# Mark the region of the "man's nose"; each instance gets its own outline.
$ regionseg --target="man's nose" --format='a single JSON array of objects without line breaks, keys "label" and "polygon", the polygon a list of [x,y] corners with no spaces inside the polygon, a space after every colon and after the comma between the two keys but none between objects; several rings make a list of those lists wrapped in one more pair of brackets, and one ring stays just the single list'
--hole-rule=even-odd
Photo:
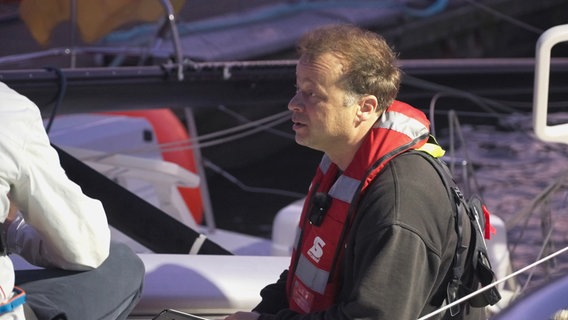
[{"label": "man's nose", "polygon": [[303,108],[303,104],[300,97],[299,93],[296,93],[289,102],[288,105],[288,109],[292,111],[297,111],[302,109]]}]

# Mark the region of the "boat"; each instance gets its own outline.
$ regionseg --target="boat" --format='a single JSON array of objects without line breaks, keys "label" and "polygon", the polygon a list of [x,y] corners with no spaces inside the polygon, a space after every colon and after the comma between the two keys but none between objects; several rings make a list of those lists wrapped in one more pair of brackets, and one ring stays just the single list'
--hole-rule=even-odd
[{"label": "boat", "polygon": [[[204,174],[205,169],[214,170],[241,186],[240,180],[213,162],[205,162],[200,154],[209,152],[205,146],[218,136],[244,136],[273,129],[287,119],[286,115],[272,110],[285,104],[292,94],[295,60],[245,60],[223,61],[228,57],[248,58],[227,51],[216,55],[184,55],[181,40],[173,36],[170,43],[151,51],[151,56],[166,61],[159,65],[113,65],[128,57],[140,55],[140,51],[113,46],[93,49],[73,47],[75,54],[88,52],[113,56],[112,66],[44,69],[0,69],[0,79],[42,105],[56,97],[55,117],[45,117],[52,141],[65,154],[94,170],[104,178],[139,198],[147,199],[151,206],[149,218],[160,220],[164,231],[149,239],[133,226],[117,223],[120,228],[111,224],[113,239],[129,243],[146,265],[146,283],[141,301],[129,317],[133,319],[151,319],[165,309],[173,309],[215,318],[237,311],[251,309],[259,300],[258,293],[263,286],[274,281],[287,266],[293,238],[287,230],[293,230],[301,211],[302,192],[287,192],[278,211],[271,215],[270,238],[217,227],[213,205],[220,200],[210,194],[211,178]],[[448,161],[457,176],[462,177],[467,191],[476,192],[475,180],[483,159],[468,156],[464,150],[454,150],[455,142],[463,132],[456,121],[466,115],[476,119],[473,124],[498,122],[516,116],[498,97],[526,96],[531,93],[535,67],[549,66],[554,73],[543,75],[537,83],[549,78],[549,92],[534,96],[563,98],[562,79],[566,79],[568,62],[563,58],[547,60],[537,59],[402,59],[401,64],[407,75],[403,84],[402,99],[431,107],[430,117],[441,127],[450,127]],[[540,284],[527,291],[526,282],[507,278],[520,268],[514,264],[508,222],[497,213],[492,221],[497,230],[495,237],[488,242],[490,253],[504,299],[490,309],[496,319],[516,319],[530,310],[535,312],[533,319],[546,319],[564,307],[550,297],[566,296],[566,281],[555,277],[550,284],[543,284],[547,276],[539,278]],[[197,127],[213,108],[226,114],[247,108],[264,109],[260,119],[234,114],[234,127],[224,127],[223,134],[215,132],[198,133]],[[548,112],[535,113],[533,118],[538,119],[538,137],[555,143],[567,141],[565,126],[550,126],[546,121]],[[163,127],[154,124],[155,111],[158,119],[169,119],[165,127],[187,127],[175,141],[161,142],[159,137]],[[192,168],[178,159],[165,159],[171,151],[191,157],[198,165]],[[291,8],[305,15],[321,15],[319,8],[305,4]],[[442,110],[456,105],[445,101],[456,97],[467,101],[457,112]],[[230,19],[236,32],[249,33],[250,24]],[[18,64],[30,56],[10,57],[0,62]],[[188,198],[183,196],[180,187],[199,191]],[[282,12],[282,7],[261,9],[262,14]],[[362,26],[376,18],[375,13],[366,13]],[[34,268],[15,257],[16,263],[20,268]],[[562,28],[553,30],[553,39],[567,32]],[[212,254],[187,254],[198,252],[206,245]],[[452,19],[468,14],[457,8]],[[256,21],[260,12],[256,11],[245,17]],[[56,50],[38,54],[43,57],[66,50]],[[200,205],[197,209],[191,207],[197,197]],[[278,38],[273,45],[282,45],[284,39]],[[174,23],[166,23],[175,35]],[[218,29],[204,23],[198,27]],[[326,7],[324,17],[334,8]],[[370,10],[355,8],[352,13]],[[270,54],[256,51],[253,56]],[[545,99],[534,104],[547,105]],[[391,28],[393,35],[402,29]],[[177,117],[171,117],[172,110],[177,111]],[[196,44],[190,36],[187,43]],[[449,115],[446,121],[440,114]],[[180,125],[179,118],[187,121]],[[288,13],[286,17],[298,18]],[[211,151],[208,156],[219,154]]]}]

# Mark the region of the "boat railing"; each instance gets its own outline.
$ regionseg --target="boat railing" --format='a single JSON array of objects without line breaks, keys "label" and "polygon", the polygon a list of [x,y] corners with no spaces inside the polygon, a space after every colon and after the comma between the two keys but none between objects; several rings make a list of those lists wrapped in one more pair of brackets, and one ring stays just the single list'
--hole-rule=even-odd
[{"label": "boat railing", "polygon": [[568,24],[556,26],[545,31],[539,38],[536,47],[535,76],[533,102],[533,119],[534,131],[538,138],[544,141],[553,142],[568,143],[568,123],[561,124],[549,125],[547,121],[548,111],[549,85],[551,58],[552,48],[559,43],[568,41]]}]

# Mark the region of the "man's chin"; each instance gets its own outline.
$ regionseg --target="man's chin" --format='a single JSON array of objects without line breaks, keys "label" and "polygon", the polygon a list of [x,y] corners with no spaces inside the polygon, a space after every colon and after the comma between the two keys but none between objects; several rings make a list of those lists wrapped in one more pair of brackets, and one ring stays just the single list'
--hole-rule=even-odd
[{"label": "man's chin", "polygon": [[299,136],[301,135],[296,134],[295,136],[295,140],[298,145],[309,147],[309,146],[306,141],[305,137]]},{"label": "man's chin", "polygon": [[297,135],[296,134],[295,140],[297,144],[314,150],[322,151],[321,148],[318,148],[305,137],[301,137]]}]

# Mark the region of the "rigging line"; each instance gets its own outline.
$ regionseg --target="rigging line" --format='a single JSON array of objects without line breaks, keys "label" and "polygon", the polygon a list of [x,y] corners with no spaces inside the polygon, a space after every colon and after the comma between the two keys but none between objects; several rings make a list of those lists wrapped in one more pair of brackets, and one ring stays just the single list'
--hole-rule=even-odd
[{"label": "rigging line", "polygon": [[505,14],[499,11],[478,2],[473,0],[464,0],[469,4],[485,11],[488,13],[506,21],[510,23],[528,31],[540,35],[545,31],[533,26],[520,20]]},{"label": "rigging line", "polygon": [[528,220],[532,214],[532,213],[540,203],[552,196],[552,194],[564,184],[567,182],[563,181],[568,177],[568,172],[565,172],[558,177],[555,181],[548,186],[532,201],[531,205],[511,219],[508,222],[507,230],[511,230],[513,226],[514,226],[523,221]]},{"label": "rigging line", "polygon": [[515,112],[516,110],[503,104],[491,99],[485,98],[480,96],[463,90],[450,87],[442,85],[429,81],[405,74],[403,82],[408,85],[424,89],[431,90],[438,92],[444,92],[449,94],[453,94],[458,97],[462,96],[467,97],[474,101],[478,101],[479,106],[486,111],[490,113],[498,113],[495,111],[491,107],[499,109],[506,112],[511,113]]},{"label": "rigging line", "polygon": [[[554,228],[551,227],[548,231],[543,243],[537,256],[537,260],[538,259],[542,258],[543,254],[545,253],[546,247],[552,235]],[[527,288],[532,279],[533,276],[536,271],[536,269],[532,269],[527,278],[527,279],[524,284],[522,289],[517,293],[524,292]]]},{"label": "rigging line", "polygon": [[[533,202],[533,207],[532,205],[533,210],[530,210],[528,216],[526,217],[520,233],[518,236],[514,246],[510,249],[511,254],[515,254],[516,248],[517,250],[517,245],[521,239],[522,239],[525,232],[529,227],[530,226],[528,226],[530,218],[534,212],[534,210],[537,206],[542,205],[543,205],[544,201],[548,200],[548,198],[552,195],[550,194],[540,198]],[[509,229],[511,228],[506,228]]]},{"label": "rigging line", "polygon": [[206,134],[191,138],[187,140],[172,142],[161,144],[161,146],[166,147],[173,145],[185,143],[196,143],[205,140],[211,139],[241,131],[251,128],[257,127],[261,126],[261,124],[273,121],[276,122],[289,117],[291,111],[285,110],[287,111],[280,112],[255,121],[251,121],[247,123],[230,128]]},{"label": "rigging line", "polygon": [[287,116],[286,118],[278,119],[266,125],[260,126],[247,131],[224,138],[210,141],[209,142],[201,143],[188,144],[188,140],[184,141],[185,145],[181,145],[172,147],[161,148],[160,145],[154,145],[142,148],[128,150],[121,152],[114,152],[105,154],[82,158],[82,161],[88,160],[95,161],[99,161],[101,160],[117,154],[133,154],[151,151],[172,152],[195,149],[196,148],[202,148],[209,147],[225,143],[258,133],[259,132],[288,120]]},{"label": "rigging line", "polygon": [[[228,114],[242,122],[249,123],[251,122],[251,120],[245,117],[230,109],[223,105],[219,105],[218,109]],[[281,137],[293,140],[294,139],[294,135],[275,129],[270,128],[266,131],[280,137]]]},{"label": "rigging line", "polygon": [[440,92],[435,94],[432,98],[430,102],[429,108],[430,126],[430,130],[433,136],[436,137],[435,124],[435,116],[434,112],[437,101],[437,100],[444,94]]},{"label": "rigging line", "polygon": [[305,194],[291,191],[272,188],[256,187],[252,187],[245,184],[237,178],[225,170],[206,159],[204,159],[204,165],[222,176],[232,183],[239,187],[241,189],[248,192],[255,193],[260,193],[271,194],[289,197],[295,198],[299,199],[305,197]]},{"label": "rigging line", "polygon": [[[467,146],[466,142],[460,122],[456,112],[451,110],[448,116],[451,132],[451,140],[450,153],[455,159],[455,143],[453,137],[456,134],[452,133],[455,131],[462,145]],[[472,164],[471,158],[467,149],[468,148],[463,148],[464,152],[464,158],[466,161],[466,169],[471,168]],[[479,184],[476,178],[475,174],[473,174],[473,170],[471,170],[472,174],[473,185],[476,190],[480,190]],[[455,171],[455,162],[452,162],[451,167],[451,171],[453,175]],[[469,184],[467,186],[469,189]]]},{"label": "rigging line", "polygon": [[[483,109],[485,105],[479,99],[472,95],[467,95],[457,94],[450,92],[437,92],[432,98],[429,105],[429,119],[431,123],[431,131],[434,136],[436,136],[435,131],[435,112],[442,113],[441,111],[436,111],[435,108],[438,101],[441,97],[453,97],[464,98],[468,99],[479,106]],[[486,117],[491,117],[500,118],[501,114],[495,112],[491,112],[490,115],[486,115]],[[457,118],[457,111],[452,109],[447,112],[449,116],[449,114],[454,113]],[[472,112],[462,111],[459,112],[463,114],[476,115],[476,114]]]},{"label": "rigging line", "polygon": [[453,109],[451,110],[436,110],[435,109],[434,114],[440,115],[446,115],[450,113],[450,111],[452,111],[461,116],[471,117],[496,119],[503,118],[503,114],[488,114],[484,112],[469,111],[457,110]]},{"label": "rigging line", "polygon": [[[437,92],[432,98],[430,102],[429,109],[430,130],[436,138],[435,117],[435,108],[438,101],[441,97],[451,97],[456,96],[455,93],[449,92]],[[462,134],[458,116],[457,117],[457,113],[454,109],[450,109],[448,113],[448,119],[450,123],[450,128],[453,128],[452,124],[455,123],[460,137],[460,141],[464,145],[466,145]],[[457,97],[465,98],[480,106],[483,110],[483,102],[473,95],[463,95],[459,94]],[[471,160],[467,154],[467,148],[465,148],[466,158],[467,163],[471,164],[470,160]],[[451,148],[451,153],[454,157],[453,143],[452,141]],[[452,162],[451,170],[454,174],[454,162]],[[478,188],[478,184],[474,177],[474,185]],[[496,112],[491,114],[496,115]]]},{"label": "rigging line", "polygon": [[[494,99],[494,101],[505,104],[510,105],[515,104],[516,108],[525,109],[530,109],[531,112],[534,105],[532,101],[520,101],[504,100]],[[548,103],[548,105],[549,109],[554,108],[564,108],[568,107],[568,101],[552,101]]]},{"label": "rigging line", "polygon": [[[207,134],[201,135],[197,137],[192,137],[188,139],[184,140],[170,142],[159,144],[159,148],[165,148],[174,147],[178,145],[192,144],[201,142],[205,140],[211,139],[241,131],[251,128],[260,127],[264,123],[269,123],[268,127],[274,123],[282,120],[289,117],[289,112],[287,109],[286,111],[271,115],[261,119],[257,120],[241,125],[218,131]],[[264,125],[265,128],[268,125]]]},{"label": "rigging line", "polygon": [[457,300],[434,311],[416,320],[423,320],[428,319],[447,310],[452,307],[457,305],[475,296],[476,295],[486,291],[524,272],[561,254],[568,251],[568,246],[567,246],[529,265],[515,272],[514,272],[507,276],[490,284],[475,291]]},{"label": "rigging line", "polygon": [[[538,205],[540,205],[550,197],[551,197],[554,192],[562,186],[562,181],[559,180],[550,186],[533,201],[531,207],[527,210],[522,213],[527,216],[525,218],[525,222],[521,230],[520,234],[517,238],[518,240],[522,238],[524,232],[527,228],[529,219],[534,211]],[[547,244],[550,234],[544,239],[541,251],[537,257],[541,256]],[[510,250],[511,256],[515,253],[517,246],[518,241],[516,241],[514,246]],[[532,273],[527,280],[525,287],[527,286],[531,278]],[[552,232],[552,227],[549,232],[550,233]],[[509,227],[506,229],[510,229]]]},{"label": "rigging line", "polygon": [[159,148],[164,152],[168,152],[188,149],[200,148],[204,148],[226,143],[249,136],[268,129],[289,120],[288,116],[283,118],[274,120],[270,123],[256,127],[247,131],[231,135],[231,136],[214,140],[207,142],[202,143],[200,142],[190,145],[178,147],[173,147]]},{"label": "rigging line", "polygon": [[[269,128],[279,124],[289,119],[289,112],[288,110],[275,114],[246,124],[219,131],[183,140],[158,144],[156,145],[149,145],[138,148],[134,148],[127,150],[121,151],[120,154],[131,154],[129,155],[144,153],[154,151],[168,152],[192,149],[205,145],[206,146],[210,146],[238,139],[236,138],[226,138],[223,140],[214,140],[208,143],[200,145],[199,142],[205,140],[210,139],[240,131],[253,127],[251,133],[241,133],[238,137],[242,137],[259,132],[258,128]],[[117,154],[120,152],[112,152],[96,159],[100,159]],[[269,124],[259,125],[266,122]]]},{"label": "rigging line", "polygon": [[285,111],[254,121],[238,126],[220,131],[207,134],[201,136],[194,140],[198,141],[215,138],[219,136],[225,135],[253,127],[257,127],[261,125],[260,124],[272,121],[276,122],[285,119],[289,119],[290,115],[290,110],[285,110]]},{"label": "rigging line", "polygon": [[258,132],[267,130],[271,128],[284,122],[289,120],[288,116],[273,120],[271,122],[260,125],[257,124],[254,128],[238,133],[233,134],[226,137],[219,138],[215,140],[206,141],[205,143],[200,141],[204,139],[192,139],[181,141],[167,143],[158,145],[153,148],[159,148],[160,151],[165,152],[169,152],[176,151],[199,148],[203,148],[217,145],[225,143],[258,133]]}]

